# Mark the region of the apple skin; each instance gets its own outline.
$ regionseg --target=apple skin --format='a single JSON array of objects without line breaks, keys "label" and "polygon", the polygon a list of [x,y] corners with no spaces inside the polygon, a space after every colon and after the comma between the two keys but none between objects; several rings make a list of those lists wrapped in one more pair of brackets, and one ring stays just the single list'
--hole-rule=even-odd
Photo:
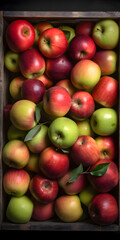
[{"label": "apple skin", "polygon": [[6,193],[13,196],[19,197],[23,195],[27,192],[29,186],[30,180],[29,174],[23,169],[17,170],[19,169],[11,169],[6,172],[5,173],[3,177],[3,186]]},{"label": "apple skin", "polygon": [[20,19],[22,20],[16,20],[9,24],[9,25],[6,31],[6,40],[9,47],[12,51],[16,52],[20,52],[24,51],[28,49],[33,45],[35,38],[35,31],[33,26],[28,21],[24,20]]},{"label": "apple skin", "polygon": [[88,208],[89,205],[93,198],[97,193],[93,187],[89,184],[82,190],[81,191],[79,194],[80,200],[82,204],[83,204]]},{"label": "apple skin", "polygon": [[3,161],[7,166],[12,167],[18,169],[20,169],[26,166],[29,160],[29,158],[30,154],[28,149],[24,142],[20,140],[12,140],[8,142],[7,142],[3,148]]},{"label": "apple skin", "polygon": [[92,165],[98,161],[100,156],[100,152],[97,143],[94,138],[90,137],[91,136],[81,135],[83,136],[79,136],[77,140],[73,145],[71,149],[71,155],[73,162],[75,162],[76,165],[80,165],[81,162],[84,165],[82,166],[89,167],[91,165]]},{"label": "apple skin", "polygon": [[4,106],[3,111],[3,115],[5,123],[9,126],[11,124],[10,117],[10,112],[13,105],[14,104],[8,104]]},{"label": "apple skin", "polygon": [[69,46],[69,51],[68,49],[70,57],[77,62],[83,59],[89,59],[93,58],[93,57],[95,54],[96,50],[96,46],[92,38],[88,35],[84,35],[80,34],[80,35],[74,37],[70,43]]},{"label": "apple skin", "polygon": [[75,29],[76,35],[82,34],[91,35],[92,35],[93,25],[94,27],[94,22],[92,21],[80,21],[82,22],[78,22],[76,25],[76,31]]},{"label": "apple skin", "polygon": [[40,76],[35,79],[37,79],[41,81],[41,83],[42,81],[46,89],[50,88],[53,84],[53,80],[49,79],[45,73]]},{"label": "apple skin", "polygon": [[43,204],[35,200],[33,201],[34,203],[34,207],[32,215],[32,219],[39,221],[44,221],[49,219],[53,217],[54,215],[54,201],[47,204]]},{"label": "apple skin", "polygon": [[[75,36],[75,32],[74,28],[73,28],[69,26],[66,26],[62,25],[64,26],[59,26],[59,29],[62,30],[65,34],[67,38],[68,44],[69,47],[69,44],[71,41]],[[66,33],[69,32],[69,37],[67,37]]]},{"label": "apple skin", "polygon": [[48,132],[48,133],[50,140],[53,144],[55,146],[61,149],[61,148],[65,149],[70,147],[74,144],[78,137],[78,129],[77,125],[72,119],[65,117],[60,117],[54,120],[53,120],[49,127]]},{"label": "apple skin", "polygon": [[87,120],[80,121],[76,121],[78,128],[79,132],[79,136],[83,135],[87,135],[93,137],[93,132],[91,128],[89,119],[85,119]]},{"label": "apple skin", "polygon": [[93,29],[92,36],[93,39],[98,46],[104,49],[112,49],[116,47],[118,43],[119,39],[119,27],[118,25],[114,20],[110,19],[105,19],[107,20],[102,20],[96,23]]},{"label": "apple skin", "polygon": [[14,223],[25,223],[29,222],[32,216],[32,214],[34,206],[32,201],[25,195],[18,198],[19,197],[11,197],[11,198],[8,204],[6,212],[7,219]]},{"label": "apple skin", "polygon": [[26,130],[26,131],[31,129],[32,128],[37,124],[35,120],[35,116],[34,118],[35,112],[36,104],[31,101],[27,100],[20,100],[16,102],[15,102],[12,107],[10,113],[10,118],[13,125],[17,128],[21,130]]},{"label": "apple skin", "polygon": [[25,168],[26,171],[28,171],[36,173],[40,173],[39,166],[39,154],[35,153],[30,153],[30,155],[28,163]]},{"label": "apple skin", "polygon": [[14,73],[18,73],[20,71],[19,64],[19,54],[12,51],[8,51],[5,55],[4,60],[5,67],[10,71]]},{"label": "apple skin", "polygon": [[92,95],[95,101],[105,107],[112,107],[116,104],[117,100],[118,92],[118,82],[113,78],[109,76],[103,76],[99,81],[95,87],[92,92]]},{"label": "apple skin", "polygon": [[101,50],[97,52],[96,53],[94,56],[92,60],[99,65],[99,66],[101,70],[101,75],[110,75],[114,73],[116,71],[117,67],[117,55],[115,51],[111,50]]},{"label": "apple skin", "polygon": [[93,131],[97,134],[101,136],[107,136],[111,135],[116,132],[117,126],[117,113],[115,109],[111,108],[100,108],[96,110],[95,110],[91,117],[90,123]]},{"label": "apple skin", "polygon": [[43,83],[39,80],[35,79],[27,79],[27,81],[26,79],[22,85],[21,90],[21,95],[23,99],[26,99],[31,101],[35,103],[37,103],[42,100],[43,96],[45,92],[45,87]]},{"label": "apple skin", "polygon": [[40,38],[41,33],[50,28],[53,28],[53,25],[51,23],[47,22],[38,22],[40,23],[36,23],[34,26],[35,32],[35,44],[38,44],[39,36]]},{"label": "apple skin", "polygon": [[22,76],[18,76],[18,77],[13,78],[10,83],[9,86],[9,90],[11,97],[15,100],[20,100],[22,98],[21,95],[21,87],[25,80],[26,79]]},{"label": "apple skin", "polygon": [[46,113],[52,116],[59,117],[61,117],[67,114],[70,108],[71,104],[71,97],[67,90],[65,88],[58,86],[54,86],[46,90],[46,91],[43,97],[43,108]]},{"label": "apple skin", "polygon": [[24,140],[26,133],[25,131],[21,130],[20,130],[16,128],[12,125],[10,125],[7,131],[7,136],[8,140],[16,140],[14,139]]},{"label": "apple skin", "polygon": [[83,213],[83,210],[78,196],[77,195],[67,196],[69,195],[65,195],[58,197],[55,202],[55,211],[60,220],[64,222],[75,222],[81,218]]},{"label": "apple skin", "polygon": [[96,84],[97,84],[99,80],[101,75],[101,71],[99,66],[96,63],[89,59],[83,59],[85,60],[80,60],[80,61],[76,63],[72,69],[71,74],[71,81],[74,87],[76,87],[78,89],[90,89],[94,88]]},{"label": "apple skin", "polygon": [[72,84],[70,80],[71,79],[65,79],[58,81],[56,84],[56,86],[60,86],[63,87],[69,92],[70,96],[72,96],[74,92],[75,93],[77,91],[73,85]]},{"label": "apple skin", "polygon": [[55,200],[58,194],[58,184],[56,180],[51,180],[46,178],[39,175],[36,175],[31,179],[29,187],[30,192],[34,198],[38,201],[39,201],[44,204],[46,204]]},{"label": "apple skin", "polygon": [[115,154],[116,156],[115,152],[116,152],[115,142],[113,138],[109,136],[107,137],[105,137],[99,136],[95,138],[96,141],[98,145],[100,152],[100,156],[99,160],[105,159],[111,161],[115,159]]},{"label": "apple skin", "polygon": [[70,111],[69,111],[72,118],[81,121],[79,120],[84,120],[90,117],[94,111],[95,109],[95,105],[94,100],[91,94],[85,91],[80,91],[76,92],[72,95],[71,100],[71,104]]},{"label": "apple skin", "polygon": [[41,172],[47,177],[51,179],[57,179],[64,175],[68,170],[69,168],[69,157],[65,154],[59,151],[56,151],[55,148],[51,147],[47,147],[49,148],[45,148],[41,153],[39,159],[39,167]]},{"label": "apple skin", "polygon": [[111,191],[116,185],[117,187],[119,177],[118,174],[118,168],[116,164],[115,163],[115,162],[104,159],[105,160],[100,160],[95,163],[90,169],[90,171],[94,169],[97,165],[104,163],[110,163],[106,172],[103,176],[95,176],[88,174],[88,179],[90,183],[95,189],[97,191],[103,193]]},{"label": "apple skin", "polygon": [[56,58],[60,56],[66,52],[68,45],[67,39],[65,35],[62,30],[61,30],[57,28],[51,28],[46,30],[40,35],[38,43],[38,45],[41,52],[45,57],[50,58]]},{"label": "apple skin", "polygon": [[20,70],[22,74],[25,78],[35,78],[43,74],[45,70],[45,61],[43,57],[39,51],[33,48],[34,49],[29,49],[21,53],[19,59],[19,64]]},{"label": "apple skin", "polygon": [[90,216],[92,220],[95,224],[102,225],[107,225],[111,224],[117,220],[118,216],[118,205],[116,200],[114,196],[108,193],[101,193],[94,197],[89,205],[88,209],[89,213]]}]

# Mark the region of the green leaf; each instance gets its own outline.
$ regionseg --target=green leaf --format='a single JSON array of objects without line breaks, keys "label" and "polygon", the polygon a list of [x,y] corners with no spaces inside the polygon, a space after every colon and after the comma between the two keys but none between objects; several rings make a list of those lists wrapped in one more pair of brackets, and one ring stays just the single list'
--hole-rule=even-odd
[{"label": "green leaf", "polygon": [[42,107],[41,103],[40,103],[36,105],[35,113],[35,117],[38,124],[39,123],[41,116],[41,111]]},{"label": "green leaf", "polygon": [[31,140],[35,137],[40,130],[41,129],[41,125],[39,125],[41,124],[37,125],[30,130],[25,137],[24,142]]},{"label": "green leaf", "polygon": [[67,40],[69,40],[70,36],[70,31],[64,30],[62,30],[66,36]]},{"label": "green leaf", "polygon": [[110,164],[110,162],[108,163],[103,163],[98,165],[91,171],[89,173],[94,176],[103,176],[106,172]]},{"label": "green leaf", "polygon": [[67,182],[70,183],[75,182],[73,181],[77,181],[76,180],[83,171],[83,167],[82,162],[79,166],[71,171],[69,178]]}]

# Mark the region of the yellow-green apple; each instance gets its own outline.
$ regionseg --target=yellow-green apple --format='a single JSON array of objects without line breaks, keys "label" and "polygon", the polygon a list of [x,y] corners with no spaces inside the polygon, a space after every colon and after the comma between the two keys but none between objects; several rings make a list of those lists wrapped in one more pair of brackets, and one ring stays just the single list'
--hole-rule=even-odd
[{"label": "yellow-green apple", "polygon": [[9,140],[11,141],[7,142],[3,148],[3,161],[7,166],[12,167],[18,169],[24,168],[27,164],[28,163],[30,154],[28,149],[26,145],[23,141],[19,140]]},{"label": "yellow-green apple", "polygon": [[115,158],[116,148],[114,139],[110,136],[102,137],[103,136],[99,136],[95,138],[96,141],[100,150],[100,156],[99,160],[106,159],[110,161],[114,160]]},{"label": "yellow-green apple", "polygon": [[97,193],[97,191],[95,191],[95,190],[90,184],[88,185],[83,189],[82,190],[79,194],[80,199],[81,203],[85,205],[87,207],[88,207],[90,202],[91,202],[93,198]]},{"label": "yellow-green apple", "polygon": [[67,90],[65,88],[58,86],[54,86],[48,89],[47,89],[43,97],[43,108],[46,113],[52,116],[59,117],[61,117],[67,114],[70,108],[71,104],[71,97]]},{"label": "yellow-green apple", "polygon": [[36,104],[31,101],[27,100],[23,100],[25,99],[21,100],[20,100],[14,103],[11,109],[10,114],[10,118],[13,125],[17,128],[21,130],[28,130],[32,128],[37,124],[35,120],[35,114]]},{"label": "yellow-green apple", "polygon": [[54,215],[54,201],[51,202],[47,204],[43,204],[35,200],[33,200],[34,206],[33,212],[32,215],[32,219],[39,221],[44,221],[49,219],[53,217]]},{"label": "yellow-green apple", "polygon": [[32,153],[38,153],[42,151],[44,149],[49,145],[48,129],[48,128],[46,125],[42,125],[41,123],[41,127],[39,131],[31,140],[27,141],[26,142],[26,143],[28,147]]},{"label": "yellow-green apple", "polygon": [[31,180],[30,182],[29,189],[32,195],[36,200],[41,202],[42,203],[46,204],[55,200],[58,194],[58,184],[56,180],[47,179],[46,177],[43,177],[39,175],[35,175]]},{"label": "yellow-green apple", "polygon": [[111,19],[103,19],[105,20],[98,21],[95,25],[93,29],[92,36],[93,39],[98,46],[104,49],[112,49],[116,47],[118,43],[119,39],[119,28],[118,23]]},{"label": "yellow-green apple", "polygon": [[79,136],[75,143],[73,145],[71,149],[71,155],[72,159],[75,163],[76,165],[80,165],[81,162],[83,165],[83,166],[87,167],[94,164],[95,163],[99,160],[100,154],[99,148],[95,139],[90,136],[82,135],[83,136]]},{"label": "yellow-green apple", "polygon": [[53,144],[54,145],[59,148],[63,148],[65,149],[70,147],[74,144],[78,137],[78,127],[76,123],[72,119],[65,117],[59,117],[52,121],[52,122],[49,127],[48,132],[49,137],[51,141]]},{"label": "yellow-green apple", "polygon": [[35,79],[37,79],[43,82],[43,83],[47,89],[51,87],[53,85],[53,81],[52,80],[48,78],[48,77],[45,73],[40,76]]},{"label": "yellow-green apple", "polygon": [[26,131],[20,130],[12,125],[10,125],[7,131],[7,136],[8,140],[14,140],[15,139],[24,140],[26,133]]},{"label": "yellow-green apple", "polygon": [[92,95],[95,101],[105,107],[112,107],[117,103],[118,91],[118,83],[113,77],[107,76],[103,76],[99,81],[95,87],[92,92]]},{"label": "yellow-green apple", "polygon": [[39,38],[38,45],[41,52],[45,57],[50,58],[56,58],[65,53],[67,49],[68,45],[67,39],[65,35],[62,30],[53,27],[53,28],[48,29],[43,32],[42,33]]},{"label": "yellow-green apple", "polygon": [[63,25],[64,26],[59,26],[59,30],[60,28],[65,34],[67,38],[68,44],[68,46],[71,41],[75,36],[75,32],[74,28],[69,26]]},{"label": "yellow-green apple", "polygon": [[115,109],[111,108],[103,107],[105,108],[100,108],[94,111],[91,117],[90,123],[93,131],[97,134],[103,136],[108,136],[112,134],[116,131],[117,127],[117,113]]},{"label": "yellow-green apple", "polygon": [[93,136],[93,132],[91,127],[89,119],[85,119],[87,120],[80,121],[76,121],[78,127],[79,135],[79,136],[83,135],[87,135],[92,137]]},{"label": "yellow-green apple", "polygon": [[94,197],[89,205],[88,209],[89,215],[92,220],[95,224],[102,225],[109,225],[113,223],[117,220],[118,216],[118,204],[116,199],[112,194],[108,193],[100,193]]},{"label": "yellow-green apple", "polygon": [[77,62],[83,59],[89,59],[93,58],[93,57],[95,54],[96,50],[96,46],[92,38],[88,35],[85,35],[81,34],[76,36],[72,39],[72,40],[69,45],[69,56],[76,62]]},{"label": "yellow-green apple", "polygon": [[7,29],[6,32],[6,40],[9,47],[12,51],[16,52],[20,52],[24,51],[28,49],[33,45],[35,38],[35,32],[34,28],[31,23],[25,20],[19,19],[14,21],[9,24]]},{"label": "yellow-green apple", "polygon": [[101,75],[110,75],[114,73],[116,71],[117,67],[117,53],[115,51],[111,50],[98,50],[100,51],[96,52],[95,56],[93,57],[93,61],[98,64],[101,70]]},{"label": "yellow-green apple", "polygon": [[18,73],[20,71],[19,64],[19,54],[12,51],[8,51],[5,55],[4,60],[5,67],[10,71],[14,73]]},{"label": "yellow-green apple", "polygon": [[35,78],[43,74],[45,70],[45,61],[41,53],[37,50],[33,48],[31,49],[29,49],[21,53],[19,59],[19,64],[20,70],[22,74],[25,78]]},{"label": "yellow-green apple", "polygon": [[41,33],[50,28],[53,28],[53,25],[51,23],[47,22],[38,22],[40,23],[36,23],[34,26],[35,32],[35,44],[38,44],[38,41]]},{"label": "yellow-green apple", "polygon": [[115,162],[113,161],[108,160],[104,159],[98,161],[93,165],[92,166],[89,171],[91,171],[97,166],[100,164],[107,163],[109,163],[109,165],[107,169],[107,170],[104,175],[100,176],[96,176],[92,175],[89,173],[88,175],[88,179],[90,183],[95,189],[96,191],[104,193],[104,192],[108,192],[112,190],[115,186],[117,186],[119,178],[118,169],[118,168]]},{"label": "yellow-green apple", "polygon": [[58,180],[58,184],[63,190],[67,195],[73,195],[77,194],[81,191],[83,190],[86,185],[86,178],[85,174],[83,174],[79,175],[77,179],[73,182],[68,183],[68,182],[70,175],[70,174],[72,170],[68,170],[70,171],[66,171],[68,172],[66,173],[61,177]]},{"label": "yellow-green apple", "polygon": [[23,169],[11,169],[6,172],[5,173],[3,177],[3,186],[6,193],[13,196],[19,197],[23,195],[27,192],[29,185],[30,181],[30,177],[28,173]]},{"label": "yellow-green apple", "polygon": [[21,95],[21,87],[23,83],[25,80],[26,79],[22,76],[18,76],[18,77],[13,78],[10,83],[9,86],[9,90],[10,94],[14,100],[20,100],[22,98]]},{"label": "yellow-green apple", "polygon": [[40,173],[39,166],[39,154],[34,153],[30,153],[30,155],[28,163],[25,168],[28,172],[29,171],[36,173]]},{"label": "yellow-green apple", "polygon": [[71,74],[71,81],[74,86],[78,89],[90,89],[94,88],[96,84],[97,84],[99,80],[101,75],[101,71],[99,66],[98,65],[98,64],[93,61],[89,59],[83,59],[85,60],[80,60],[80,61],[76,63],[72,69]]},{"label": "yellow-green apple", "polygon": [[41,153],[39,159],[39,167],[41,172],[47,177],[51,179],[57,179],[64,175],[68,170],[69,168],[69,159],[68,155],[62,152],[57,150],[53,147],[47,147],[49,148],[45,148]]},{"label": "yellow-green apple", "polygon": [[31,200],[28,196],[24,195],[25,196],[17,197],[11,197],[11,198],[9,202],[7,207],[6,212],[7,219],[14,223],[25,223],[29,222],[32,216],[32,214],[34,206],[32,201]]},{"label": "yellow-green apple", "polygon": [[55,211],[60,220],[64,222],[75,222],[79,220],[82,216],[83,215],[83,211],[80,201],[79,197],[77,195],[67,196],[69,195],[65,195],[58,197],[55,202]]},{"label": "yellow-green apple", "polygon": [[46,67],[45,72],[48,77],[54,81],[52,82],[58,82],[56,81],[62,80],[66,78],[70,78],[70,74],[73,67],[73,64],[69,57],[65,54],[62,55],[56,58],[52,59],[48,58],[47,60],[46,58]]},{"label": "yellow-green apple", "polygon": [[84,120],[90,117],[94,111],[95,109],[95,105],[94,100],[91,94],[85,91],[78,91],[74,93],[71,98],[71,103],[70,112],[69,110],[70,115],[73,119],[81,121],[82,120]]},{"label": "yellow-green apple", "polygon": [[22,84],[21,91],[21,95],[23,99],[26,99],[31,101],[35,103],[37,103],[42,100],[43,96],[45,92],[45,87],[43,83],[41,83],[43,82],[37,79],[28,79]]},{"label": "yellow-green apple", "polygon": [[75,28],[76,35],[82,34],[91,35],[92,35],[93,25],[94,27],[94,22],[92,21],[80,21],[82,22],[78,22],[76,25],[76,30]]},{"label": "yellow-green apple", "polygon": [[73,94],[74,93],[78,90],[76,89],[75,88],[72,84],[70,80],[71,79],[64,79],[59,81],[55,84],[58,86],[64,87],[69,93],[71,97]]}]

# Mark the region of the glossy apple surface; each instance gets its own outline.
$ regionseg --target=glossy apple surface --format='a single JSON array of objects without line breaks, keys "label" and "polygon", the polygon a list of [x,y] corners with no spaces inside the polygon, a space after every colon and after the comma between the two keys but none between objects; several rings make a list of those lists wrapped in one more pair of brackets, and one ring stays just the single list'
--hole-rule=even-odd
[{"label": "glossy apple surface", "polygon": [[39,154],[35,153],[30,153],[30,155],[28,163],[25,168],[26,170],[32,172],[36,173],[40,173],[39,166]]},{"label": "glossy apple surface", "polygon": [[43,82],[43,83],[47,90],[49,88],[53,85],[53,80],[49,79],[47,75],[45,73],[40,76],[35,79],[37,79]]},{"label": "glossy apple surface", "polygon": [[12,51],[8,51],[5,55],[4,60],[5,67],[10,71],[14,73],[18,73],[20,71],[19,64],[19,54]]},{"label": "glossy apple surface", "polygon": [[97,193],[97,191],[95,191],[95,190],[92,186],[88,184],[84,189],[83,188],[79,194],[80,199],[81,203],[85,205],[87,207],[88,207],[93,198]]},{"label": "glossy apple surface", "polygon": [[58,86],[64,87],[69,93],[71,97],[73,94],[74,92],[75,94],[76,89],[75,88],[72,84],[70,80],[71,79],[64,79],[59,81],[55,84]]},{"label": "glossy apple surface", "polygon": [[47,22],[38,22],[40,23],[36,23],[34,26],[35,32],[35,44],[38,44],[38,41],[41,33],[48,29],[53,27],[51,23]]},{"label": "glossy apple surface", "polygon": [[21,98],[21,87],[23,83],[25,80],[26,79],[22,76],[18,76],[18,77],[13,78],[10,83],[9,86],[9,90],[11,97],[15,100],[20,100]]},{"label": "glossy apple surface", "polygon": [[99,136],[95,138],[96,141],[100,150],[100,158],[99,160],[105,159],[110,161],[114,160],[116,155],[115,152],[116,154],[116,149],[115,142],[113,138],[109,136],[107,137],[106,137]]},{"label": "glossy apple surface", "polygon": [[92,21],[80,21],[82,22],[78,22],[76,25],[76,35],[82,34],[91,35],[92,33],[93,28],[94,24],[94,22]]},{"label": "glossy apple surface", "polygon": [[92,137],[93,135],[93,131],[92,131],[89,119],[85,119],[87,120],[80,121],[76,121],[78,128],[79,132],[79,136],[83,135],[87,135]]},{"label": "glossy apple surface", "polygon": [[34,207],[33,211],[32,216],[33,219],[39,221],[44,221],[49,219],[53,217],[54,215],[54,201],[47,204],[42,204],[39,202],[34,200],[33,203],[34,201]]}]

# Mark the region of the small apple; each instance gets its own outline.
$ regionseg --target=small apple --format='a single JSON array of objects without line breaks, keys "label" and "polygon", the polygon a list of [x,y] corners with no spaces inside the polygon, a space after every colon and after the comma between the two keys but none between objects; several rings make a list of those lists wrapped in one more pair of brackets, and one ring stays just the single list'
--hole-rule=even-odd
[{"label": "small apple", "polygon": [[87,135],[92,137],[93,136],[93,132],[91,127],[89,119],[85,119],[87,120],[80,121],[76,121],[78,127],[79,135],[79,136],[83,135]]},{"label": "small apple", "polygon": [[39,166],[39,154],[34,153],[30,153],[30,155],[28,163],[25,168],[26,170],[32,172],[36,173],[40,173]]},{"label": "small apple", "polygon": [[39,221],[44,221],[49,219],[53,217],[54,215],[54,201],[47,204],[43,204],[35,200],[33,201],[34,203],[34,207],[33,211],[32,216],[33,219]]},{"label": "small apple", "polygon": [[99,136],[95,138],[96,141],[98,145],[100,152],[100,156],[99,160],[105,159],[111,161],[115,159],[116,148],[114,139],[113,138],[109,136],[103,137],[101,136]]},{"label": "small apple", "polygon": [[64,26],[59,26],[59,29],[63,31],[65,34],[67,38],[68,44],[68,46],[71,41],[75,36],[75,32],[74,28],[69,26],[66,26],[62,25]]},{"label": "small apple", "polygon": [[85,205],[87,207],[88,207],[93,198],[97,193],[97,192],[90,184],[88,185],[83,189],[82,190],[79,194],[80,199],[81,203]]},{"label": "small apple", "polygon": [[42,81],[46,89],[50,88],[53,84],[53,81],[52,80],[48,78],[48,77],[45,73],[40,76],[35,79],[37,79],[41,81],[41,83]]},{"label": "small apple", "polygon": [[82,34],[91,35],[92,35],[93,25],[94,27],[94,22],[92,21],[80,21],[82,22],[78,22],[76,25],[76,31],[75,29],[76,35]]},{"label": "small apple", "polygon": [[18,73],[20,71],[19,64],[19,54],[12,51],[8,51],[5,55],[4,60],[5,67],[10,71],[14,73]]},{"label": "small apple", "polygon": [[24,140],[26,133],[25,131],[21,130],[20,130],[12,125],[10,125],[7,131],[7,136],[8,140],[16,140],[14,139]]},{"label": "small apple", "polygon": [[72,84],[70,80],[71,79],[65,79],[58,81],[56,84],[56,86],[60,86],[63,87],[69,92],[70,96],[72,96],[74,92],[75,93],[77,91],[73,85]]},{"label": "small apple", "polygon": [[23,82],[24,84],[25,78],[23,76],[19,76],[14,78],[13,78],[10,83],[9,86],[9,90],[11,97],[15,100],[20,100],[22,98],[21,95],[21,89]]},{"label": "small apple", "polygon": [[36,23],[34,26],[35,32],[35,44],[38,44],[39,36],[40,38],[41,33],[50,28],[53,28],[52,24],[48,22],[38,22],[40,23]]}]

